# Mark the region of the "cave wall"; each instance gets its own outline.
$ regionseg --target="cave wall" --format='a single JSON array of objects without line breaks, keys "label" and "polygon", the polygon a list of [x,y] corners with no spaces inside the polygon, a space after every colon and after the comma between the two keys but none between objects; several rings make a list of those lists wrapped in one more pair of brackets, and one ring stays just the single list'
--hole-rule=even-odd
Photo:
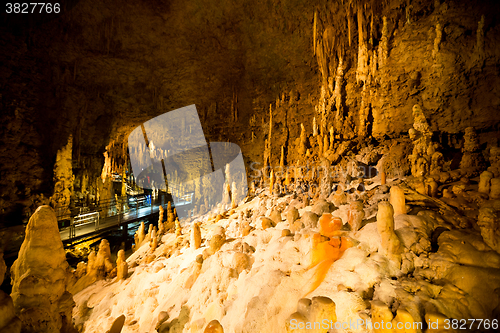
[{"label": "cave wall", "polygon": [[[108,1],[104,3],[82,0],[63,2],[60,15],[22,17],[2,14],[0,28],[0,85],[1,139],[0,215],[3,223],[18,223],[26,207],[36,205],[35,194],[44,193],[47,198],[53,194],[53,170],[57,153],[73,136],[73,170],[79,183],[86,173],[91,185],[100,178],[106,148],[115,147],[111,155],[122,164],[127,135],[139,124],[165,112],[196,103],[207,139],[211,141],[230,141],[240,145],[247,162],[263,162],[264,142],[272,125],[270,163],[279,164],[281,146],[285,147],[287,164],[297,160],[296,144],[302,122],[311,134],[313,116],[328,129],[333,125],[337,142],[362,138],[380,140],[406,134],[412,123],[411,108],[416,103],[420,103],[434,130],[459,135],[468,126],[473,126],[489,140],[495,140],[499,121],[499,45],[498,5],[493,1],[352,1],[344,3],[328,1],[233,1]],[[339,95],[337,104],[335,85],[340,57],[344,66],[337,90]],[[385,46],[387,55],[384,61],[373,58]],[[483,14],[484,18],[482,29],[477,26]],[[384,31],[383,16],[388,21]]]}]

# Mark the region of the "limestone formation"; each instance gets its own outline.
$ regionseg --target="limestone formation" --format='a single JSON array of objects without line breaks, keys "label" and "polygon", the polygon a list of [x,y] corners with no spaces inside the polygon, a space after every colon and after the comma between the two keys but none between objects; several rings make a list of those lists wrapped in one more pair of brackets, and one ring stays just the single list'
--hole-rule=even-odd
[{"label": "limestone formation", "polygon": [[90,265],[90,258],[89,260],[89,264],[88,268],[98,279],[102,279],[108,276],[113,269],[113,264],[111,260],[111,254],[109,242],[104,238],[99,245],[99,249],[95,258],[92,265]]},{"label": "limestone formation", "polygon": [[164,229],[163,217],[164,215],[164,209],[162,205],[160,205],[159,207],[159,211],[158,228],[158,235],[163,235],[165,230]]},{"label": "limestone formation", "polygon": [[128,276],[128,265],[125,258],[125,254],[124,250],[119,250],[117,256],[116,264],[117,266],[117,280],[123,280],[127,278]]},{"label": "limestone formation", "polygon": [[258,225],[261,229],[266,230],[266,229],[274,227],[275,225],[274,221],[269,218],[262,216],[258,218]]},{"label": "limestone formation", "polygon": [[478,192],[489,194],[490,192],[490,182],[494,175],[490,172],[489,171],[485,171],[481,173],[478,188]]},{"label": "limestone formation", "polygon": [[18,258],[11,268],[12,282],[12,297],[16,311],[22,322],[23,331],[30,332],[60,332],[72,326],[72,310],[74,303],[72,296],[66,289],[68,278],[68,265],[59,232],[56,216],[52,208],[48,206],[40,206],[31,217],[26,228],[26,235],[19,252]]},{"label": "limestone formation", "polygon": [[438,191],[438,184],[435,180],[434,178],[430,177],[428,178],[426,178],[424,183],[425,189],[426,189],[425,194],[432,197],[437,197]]},{"label": "limestone formation", "polygon": [[334,217],[329,213],[325,213],[320,217],[319,221],[320,227],[320,234],[326,237],[330,237],[337,236],[343,224],[342,221],[339,217]]},{"label": "limestone formation", "polygon": [[[14,305],[11,297],[2,291],[0,289],[0,332],[19,333],[21,330],[21,323],[20,319],[16,316],[15,311]],[[3,252],[0,252],[0,286],[4,279],[4,275],[7,268],[3,259]]]},{"label": "limestone formation", "polygon": [[269,216],[269,218],[274,222],[274,226],[275,225],[279,223],[282,222],[281,213],[281,211],[277,208],[276,208],[272,210]]},{"label": "limestone formation", "polygon": [[390,204],[392,205],[394,212],[394,216],[407,213],[404,192],[400,187],[396,186],[392,186],[390,190]]},{"label": "limestone formation", "polygon": [[432,156],[435,151],[431,140],[432,136],[432,132],[425,116],[421,108],[417,103],[413,107],[413,113],[414,121],[413,128],[409,130],[410,138],[413,142],[414,146],[412,154],[408,157],[411,163],[411,174],[416,177],[420,177],[429,174]]},{"label": "limestone formation", "polygon": [[213,321],[209,322],[204,331],[204,333],[224,333],[224,330],[221,324],[216,320],[211,320]]},{"label": "limestone formation", "polygon": [[500,199],[500,178],[493,178],[492,180],[491,178],[490,195],[490,199]]},{"label": "limestone formation", "polygon": [[154,252],[156,249],[158,245],[158,239],[156,229],[156,227],[153,227],[151,232],[150,241],[150,251]]},{"label": "limestone formation", "polygon": [[[337,322],[336,310],[336,306],[334,302],[330,298],[322,296],[317,296],[312,298],[312,300],[309,312],[309,317],[310,322],[324,322],[325,320],[330,323],[331,322]],[[316,328],[313,332],[321,333],[325,333],[329,330],[323,327],[324,328]]]},{"label": "limestone formation", "polygon": [[306,326],[308,322],[308,319],[302,314],[298,312],[296,312],[291,315],[287,319],[285,323],[286,331],[288,333],[306,333],[310,331],[310,329],[307,329]]},{"label": "limestone formation", "polygon": [[361,227],[362,221],[365,215],[362,202],[358,200],[359,201],[352,201],[349,207],[348,218],[348,222],[350,226],[352,231],[358,231]]},{"label": "limestone formation", "polygon": [[175,223],[175,233],[177,238],[179,238],[182,234],[182,229],[179,221],[178,218],[176,218]]},{"label": "limestone formation", "polygon": [[288,333],[297,332],[302,332],[325,333],[329,331],[329,328],[324,325],[319,325],[314,323],[327,323],[330,325],[337,321],[336,309],[336,305],[330,298],[322,296],[316,296],[311,299],[303,298],[298,301],[297,308],[297,312],[293,313],[286,321],[285,326]]},{"label": "limestone formation", "polygon": [[63,214],[69,213],[69,208],[72,190],[73,190],[73,185],[74,177],[72,169],[72,160],[73,138],[70,134],[67,144],[57,152],[56,161],[54,165],[54,194],[50,199],[51,205],[57,211]]},{"label": "limestone formation", "polygon": [[272,169],[271,169],[269,181],[269,192],[270,194],[274,192],[273,191],[276,179],[275,178],[274,170]]},{"label": "limestone formation", "polygon": [[380,301],[373,301],[371,305],[371,322],[373,329],[375,333],[387,333],[387,323],[393,321],[393,315],[391,311],[388,306],[384,303]]},{"label": "limestone formation", "polygon": [[135,244],[133,247],[134,252],[135,251],[141,246],[143,242],[146,237],[145,230],[145,226],[143,221],[140,225],[134,236]]},{"label": "limestone formation", "polygon": [[480,209],[477,223],[480,228],[482,237],[485,243],[498,253],[500,253],[500,210],[494,207],[490,206],[485,206]]},{"label": "limestone formation", "polygon": [[336,207],[338,207],[342,205],[347,204],[347,197],[342,188],[343,187],[339,185],[334,193],[330,196],[328,200],[332,202]]},{"label": "limestone formation", "polygon": [[300,219],[300,222],[303,223],[306,228],[316,228],[318,223],[319,218],[318,215],[310,211],[305,211],[302,215]]},{"label": "limestone formation", "polygon": [[463,154],[462,159],[460,163],[460,168],[463,169],[474,167],[484,167],[484,158],[480,149],[479,141],[476,133],[473,127],[467,127],[465,130],[464,139]]},{"label": "limestone formation", "polygon": [[382,254],[387,256],[388,258],[399,266],[401,262],[401,254],[403,250],[402,244],[397,236],[394,231],[394,210],[391,204],[387,202],[381,202],[378,204],[377,221],[377,229],[379,234],[381,238],[381,249]]},{"label": "limestone formation", "polygon": [[299,218],[299,214],[298,210],[294,207],[290,207],[286,213],[286,219],[289,225],[291,225]]},{"label": "limestone formation", "polygon": [[194,222],[192,226],[191,233],[191,239],[190,244],[193,249],[197,249],[200,248],[201,244],[201,234],[200,225],[198,222]]},{"label": "limestone formation", "polygon": [[304,126],[305,125],[301,124],[301,131],[299,141],[299,147],[298,152],[299,156],[304,156],[306,153],[307,146],[306,148],[306,146],[307,138]]}]

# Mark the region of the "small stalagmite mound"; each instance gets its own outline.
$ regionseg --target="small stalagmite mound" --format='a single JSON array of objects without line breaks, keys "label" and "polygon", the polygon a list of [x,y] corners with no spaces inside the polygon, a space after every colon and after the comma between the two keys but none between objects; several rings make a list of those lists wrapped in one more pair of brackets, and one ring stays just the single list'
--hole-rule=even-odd
[{"label": "small stalagmite mound", "polygon": [[16,311],[22,321],[23,331],[30,332],[56,332],[63,331],[71,325],[72,310],[75,303],[71,294],[66,290],[68,279],[68,265],[59,232],[55,211],[49,206],[40,206],[31,217],[26,229],[26,235],[19,252],[18,258],[11,267],[12,281],[12,296]]},{"label": "small stalagmite mound", "polygon": [[224,330],[221,324],[216,320],[212,320],[206,327],[204,331],[204,333],[224,333]]}]

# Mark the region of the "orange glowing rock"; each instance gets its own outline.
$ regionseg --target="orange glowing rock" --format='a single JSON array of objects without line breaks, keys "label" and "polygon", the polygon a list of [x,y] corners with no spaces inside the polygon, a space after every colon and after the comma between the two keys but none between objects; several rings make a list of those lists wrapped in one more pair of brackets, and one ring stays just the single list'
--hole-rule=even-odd
[{"label": "orange glowing rock", "polygon": [[323,282],[330,267],[335,261],[342,257],[343,254],[346,250],[354,245],[352,240],[347,237],[333,237],[325,241],[321,234],[314,234],[312,240],[312,252],[311,264],[308,269],[318,266],[314,275],[312,285],[306,295],[310,294],[313,291]]},{"label": "orange glowing rock", "polygon": [[320,234],[324,236],[329,237],[337,236],[340,234],[339,230],[341,229],[343,224],[341,219],[337,217],[333,217],[332,214],[326,213],[325,213],[320,217],[319,221],[320,227]]}]

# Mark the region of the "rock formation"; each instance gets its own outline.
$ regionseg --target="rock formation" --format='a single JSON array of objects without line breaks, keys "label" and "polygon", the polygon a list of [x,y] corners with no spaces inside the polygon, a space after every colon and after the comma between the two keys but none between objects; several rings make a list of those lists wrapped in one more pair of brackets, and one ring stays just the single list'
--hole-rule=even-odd
[{"label": "rock formation", "polygon": [[191,234],[191,239],[190,243],[192,248],[195,249],[196,249],[200,248],[202,239],[201,238],[201,234],[200,225],[198,222],[194,222],[192,225]]},{"label": "rock formation", "polygon": [[117,280],[122,280],[127,278],[128,276],[128,265],[125,258],[125,254],[124,250],[119,250],[117,256],[116,264],[117,270]]},{"label": "rock formation", "polygon": [[16,311],[22,322],[23,331],[32,332],[61,332],[69,329],[72,324],[72,311],[74,304],[72,296],[66,289],[68,278],[68,265],[59,232],[56,217],[53,209],[48,206],[41,206],[35,211],[26,228],[26,235],[17,259],[11,268],[12,280],[12,297]]},{"label": "rock formation", "polygon": [[392,186],[390,190],[390,202],[393,208],[394,212],[394,216],[407,213],[405,201],[405,197],[404,192],[400,187],[396,186]]},{"label": "rock formation", "polygon": [[378,204],[377,221],[377,229],[382,241],[381,247],[382,246],[381,250],[382,254],[386,255],[388,258],[399,266],[400,266],[401,262],[401,254],[403,250],[401,243],[398,237],[394,231],[394,210],[391,204],[387,202],[381,202]]},{"label": "rock formation", "polygon": [[[11,297],[2,291],[0,291],[0,332],[18,333],[21,332],[21,323],[20,319],[16,316],[13,301]],[[0,252],[0,286],[4,280],[4,275],[7,268],[3,259],[3,252]]]},{"label": "rock formation", "polygon": [[356,231],[360,229],[361,227],[362,221],[365,215],[365,213],[363,207],[363,203],[360,201],[353,201],[350,205],[348,215],[348,222],[351,227],[351,231]]},{"label": "rock formation", "polygon": [[485,162],[480,147],[479,141],[476,133],[473,127],[466,127],[464,137],[463,156],[460,165],[461,169],[471,168],[475,168],[484,167]]}]

